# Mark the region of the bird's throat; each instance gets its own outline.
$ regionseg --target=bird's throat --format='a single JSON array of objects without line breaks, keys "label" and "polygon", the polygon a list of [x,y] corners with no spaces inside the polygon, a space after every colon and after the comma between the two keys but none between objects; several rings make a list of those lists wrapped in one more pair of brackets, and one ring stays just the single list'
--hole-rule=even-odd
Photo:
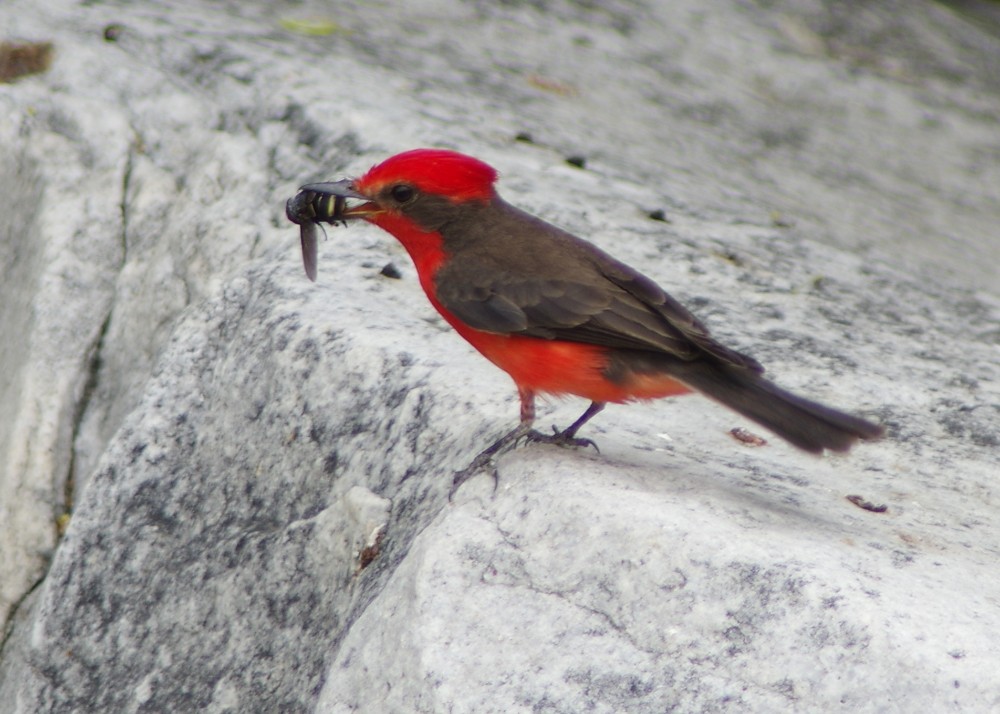
[{"label": "bird's throat", "polygon": [[403,246],[411,257],[425,291],[430,295],[429,285],[433,284],[433,277],[445,261],[447,255],[444,250],[444,242],[442,236],[436,232],[423,230],[412,221],[398,214],[382,212],[364,218],[369,222],[392,234]]}]

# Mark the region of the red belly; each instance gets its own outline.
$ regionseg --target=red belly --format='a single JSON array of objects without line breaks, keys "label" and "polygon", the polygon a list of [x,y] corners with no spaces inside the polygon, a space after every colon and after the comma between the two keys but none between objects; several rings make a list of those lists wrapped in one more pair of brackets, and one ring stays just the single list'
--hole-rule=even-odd
[{"label": "red belly", "polygon": [[685,394],[692,390],[666,374],[630,374],[621,382],[614,382],[605,377],[609,348],[594,345],[511,335],[498,335],[477,331],[462,325],[455,325],[457,331],[489,360],[508,373],[519,386],[538,392],[554,394],[573,394],[593,401],[618,403],[638,399],[650,399]]}]

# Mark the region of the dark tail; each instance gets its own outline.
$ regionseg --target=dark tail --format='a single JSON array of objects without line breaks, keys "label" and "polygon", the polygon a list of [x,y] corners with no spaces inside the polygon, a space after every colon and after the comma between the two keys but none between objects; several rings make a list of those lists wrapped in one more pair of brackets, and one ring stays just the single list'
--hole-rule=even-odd
[{"label": "dark tail", "polygon": [[671,371],[676,377],[692,388],[736,411],[742,415],[769,429],[794,445],[809,452],[820,453],[825,449],[836,451],[846,451],[859,439],[876,439],[884,433],[884,427],[797,396],[780,388],[747,369],[699,361],[675,366]]}]

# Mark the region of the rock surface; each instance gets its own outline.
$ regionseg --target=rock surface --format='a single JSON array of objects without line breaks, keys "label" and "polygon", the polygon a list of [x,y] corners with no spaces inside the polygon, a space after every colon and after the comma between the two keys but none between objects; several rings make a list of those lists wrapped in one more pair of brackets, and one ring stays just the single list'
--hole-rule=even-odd
[{"label": "rock surface", "polygon": [[[843,4],[643,3],[408,4],[407,10],[357,6],[174,3],[169,7],[13,0],[0,7],[4,39],[53,41],[53,69],[0,87],[0,392],[7,416],[0,423],[0,711],[646,712],[679,711],[986,711],[1000,706],[998,475],[1000,471],[1000,200],[1000,43],[987,26],[931,2]],[[728,435],[742,420],[699,398],[610,408],[588,428],[601,454],[532,447],[503,458],[497,493],[486,476],[469,481],[449,504],[450,475],[516,417],[510,381],[470,351],[427,306],[402,249],[372,228],[330,229],[316,285],[306,282],[282,203],[303,182],[358,173],[393,152],[422,145],[453,146],[497,165],[507,199],[592,240],[650,275],[697,312],[721,339],[758,357],[781,384],[885,422],[890,436],[844,456],[813,459],[776,442],[751,448]],[[565,425],[584,405],[553,401],[542,418]],[[848,494],[888,507],[883,513],[858,508]],[[391,261],[403,279],[379,273]]]}]

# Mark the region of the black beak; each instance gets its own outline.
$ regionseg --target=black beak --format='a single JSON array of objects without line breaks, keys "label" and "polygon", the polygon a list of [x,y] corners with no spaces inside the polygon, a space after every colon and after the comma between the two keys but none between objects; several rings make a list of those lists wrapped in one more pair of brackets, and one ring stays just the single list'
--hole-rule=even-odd
[{"label": "black beak", "polygon": [[300,192],[306,191],[328,196],[369,200],[364,196],[353,189],[353,180],[349,179],[333,182],[324,182],[304,185],[299,188]]}]

